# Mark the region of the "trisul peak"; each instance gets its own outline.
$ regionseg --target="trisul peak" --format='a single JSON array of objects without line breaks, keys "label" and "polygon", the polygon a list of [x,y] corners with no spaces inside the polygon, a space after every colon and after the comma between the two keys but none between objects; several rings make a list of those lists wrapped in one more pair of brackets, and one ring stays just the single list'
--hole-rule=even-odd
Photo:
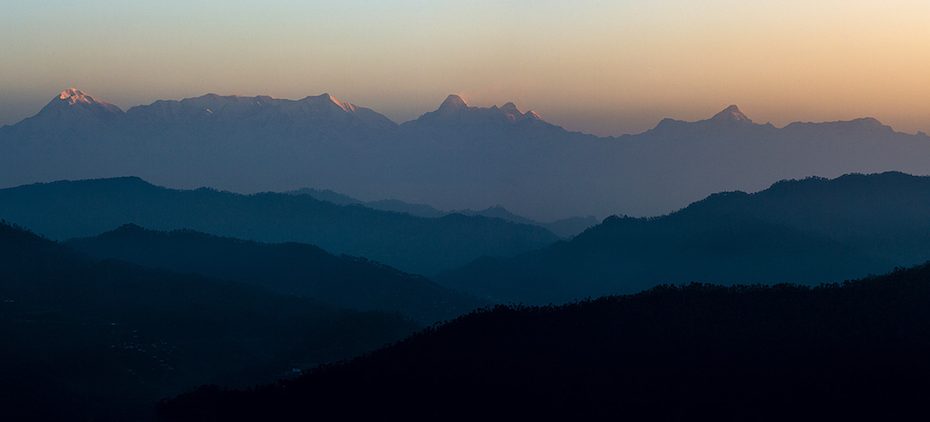
[{"label": "trisul peak", "polygon": [[76,88],[69,88],[64,90],[58,95],[58,99],[67,102],[72,105],[74,105],[79,103],[90,104],[98,102],[94,98],[82,91]]},{"label": "trisul peak", "polygon": [[81,90],[76,88],[69,88],[60,92],[50,103],[47,107],[51,107],[55,109],[69,108],[76,107],[84,109],[90,109],[112,113],[123,113],[119,107],[104,101],[98,100]]}]

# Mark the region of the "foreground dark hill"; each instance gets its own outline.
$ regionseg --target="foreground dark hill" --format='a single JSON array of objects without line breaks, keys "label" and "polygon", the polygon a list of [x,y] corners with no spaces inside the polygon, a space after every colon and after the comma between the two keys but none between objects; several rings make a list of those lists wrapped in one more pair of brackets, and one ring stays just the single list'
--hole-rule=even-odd
[{"label": "foreground dark hill", "polygon": [[469,315],[438,328],[424,331],[402,342],[347,364],[323,367],[300,378],[246,391],[223,391],[208,387],[164,403],[160,409],[164,420],[276,420],[381,418],[415,420],[442,419],[591,420],[770,420],[909,419],[924,411],[930,364],[930,265],[859,281],[813,288],[786,285],[725,287],[697,284],[684,287],[661,287],[631,296],[611,297],[558,307],[498,308]]},{"label": "foreground dark hill", "polygon": [[930,177],[916,177],[898,173],[850,175],[831,180],[817,178],[780,182],[765,190],[754,194],[737,192],[717,194],[670,215],[654,218],[613,217],[569,241],[509,259],[481,259],[461,269],[441,276],[438,280],[452,286],[501,301],[548,303],[609,294],[632,293],[663,283],[709,282],[726,284],[739,282],[762,283],[787,282],[809,284],[831,282],[886,272],[897,266],[910,266],[930,259]]},{"label": "foreground dark hill", "polygon": [[5,420],[136,420],[150,418],[152,407],[159,398],[193,388],[198,384],[248,385],[285,376],[295,368],[302,368],[354,356],[405,336],[417,327],[397,314],[344,311],[309,300],[272,294],[252,286],[146,268],[117,261],[94,261],[57,244],[4,224],[0,224],[0,332],[4,345],[0,350],[0,402]]},{"label": "foreground dark hill", "polygon": [[94,237],[68,241],[67,246],[94,257],[116,259],[154,268],[159,268],[182,273],[193,273],[257,285],[282,293],[307,297],[340,307],[363,310],[377,310],[399,312],[427,324],[467,313],[482,304],[477,300],[449,290],[422,277],[401,272],[390,267],[360,258],[332,255],[317,247],[298,243],[266,244],[218,237],[191,231],[158,232],[127,224],[116,230]]},{"label": "foreground dark hill", "polygon": [[196,190],[175,190],[158,187],[137,178],[121,178],[38,184],[0,190],[0,217],[57,240],[92,236],[130,223],[157,230],[191,229],[216,235],[267,242],[293,241],[317,245],[331,252],[365,257],[410,272],[429,274],[464,264],[481,256],[509,256],[553,243],[558,237],[542,228],[487,218],[451,215],[440,218],[421,218],[399,213],[380,211],[358,206],[339,206],[307,196],[269,193],[244,195],[201,188]]}]

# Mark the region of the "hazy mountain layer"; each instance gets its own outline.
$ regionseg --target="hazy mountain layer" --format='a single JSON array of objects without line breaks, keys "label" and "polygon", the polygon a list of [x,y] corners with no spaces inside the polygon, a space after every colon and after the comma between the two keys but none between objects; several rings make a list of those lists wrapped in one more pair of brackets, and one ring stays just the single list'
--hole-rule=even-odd
[{"label": "hazy mountain layer", "polygon": [[495,218],[516,223],[540,226],[563,238],[570,238],[595,225],[599,222],[595,217],[571,217],[543,223],[517,215],[498,205],[481,210],[458,210],[446,212],[425,204],[408,203],[400,200],[381,200],[365,202],[327,189],[320,189],[304,188],[286,193],[308,195],[320,200],[334,203],[340,205],[360,205],[379,210],[398,212],[426,218],[437,218],[452,214],[457,214]]},{"label": "hazy mountain layer", "polygon": [[191,229],[215,235],[267,242],[293,241],[317,245],[333,253],[365,257],[410,272],[429,274],[462,265],[481,256],[508,256],[538,248],[554,242],[557,236],[541,228],[488,218],[451,215],[436,219],[375,210],[359,206],[339,206],[307,196],[270,193],[243,195],[206,189],[176,190],[157,187],[137,178],[118,178],[30,185],[0,190],[0,217],[57,240],[93,236],[126,224],[135,224],[155,230]]},{"label": "hazy mountain layer", "polygon": [[509,259],[480,259],[461,269],[445,274],[436,279],[446,284],[500,301],[547,303],[611,294],[636,292],[663,283],[709,282],[720,283],[775,283],[786,282],[808,284],[840,281],[889,271],[895,267],[913,265],[930,259],[930,177],[916,177],[898,173],[850,175],[831,180],[813,179],[780,182],[763,191],[753,194],[738,192],[716,194],[670,215],[653,218],[612,217],[571,240]]}]

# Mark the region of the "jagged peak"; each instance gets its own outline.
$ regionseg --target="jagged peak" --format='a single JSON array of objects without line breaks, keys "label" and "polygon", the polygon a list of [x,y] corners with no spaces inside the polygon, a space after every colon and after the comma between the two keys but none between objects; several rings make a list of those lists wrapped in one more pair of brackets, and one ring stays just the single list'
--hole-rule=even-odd
[{"label": "jagged peak", "polygon": [[740,122],[741,123],[752,123],[752,120],[741,111],[737,105],[731,105],[726,108],[712,117],[711,120],[714,121]]},{"label": "jagged peak", "polygon": [[450,94],[442,103],[439,108],[440,111],[454,111],[466,109],[468,108],[468,105],[464,99],[458,95],[454,94]]}]

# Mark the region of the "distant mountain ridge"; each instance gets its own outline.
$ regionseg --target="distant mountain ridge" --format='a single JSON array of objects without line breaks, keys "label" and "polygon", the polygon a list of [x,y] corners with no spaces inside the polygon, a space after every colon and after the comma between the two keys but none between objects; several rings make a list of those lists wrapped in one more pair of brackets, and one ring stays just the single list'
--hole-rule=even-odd
[{"label": "distant mountain ridge", "polygon": [[452,215],[436,218],[424,218],[354,206],[341,206],[302,195],[267,193],[244,195],[210,189],[178,190],[159,187],[133,177],[47,183],[0,190],[0,218],[23,226],[56,240],[94,236],[129,223],[156,230],[190,229],[210,234],[264,242],[299,242],[313,244],[333,253],[365,257],[409,272],[428,275],[463,264],[480,256],[512,255],[541,247],[557,240],[555,235],[539,227],[513,223],[497,219]]},{"label": "distant mountain ridge", "polygon": [[730,283],[792,283],[811,284],[838,282],[930,260],[930,177],[919,177],[898,173],[864,175],[856,174],[833,179],[814,178],[779,182],[758,193],[729,192],[712,195],[677,212],[653,218],[612,217],[570,240],[511,258],[500,259],[484,258],[438,277],[439,282],[500,302],[557,303],[609,294],[634,293],[660,284],[697,282]]},{"label": "distant mountain ridge", "polygon": [[65,179],[103,178],[132,175],[177,189],[207,186],[238,192],[286,191],[308,186],[323,186],[358,197],[387,197],[410,203],[427,203],[444,210],[481,209],[499,205],[537,221],[550,221],[575,215],[654,215],[670,212],[715,192],[732,190],[757,191],[783,179],[890,171],[930,175],[930,136],[900,133],[872,118],[820,123],[792,123],[782,127],[756,123],[737,106],[730,106],[709,119],[693,122],[665,119],[650,130],[634,135],[600,137],[570,131],[549,123],[533,112],[523,112],[512,103],[488,107],[473,106],[452,94],[436,110],[399,125],[375,111],[324,94],[286,101],[265,96],[248,97],[208,95],[180,100],[164,100],[125,111],[72,88],[57,95],[39,114],[14,125],[0,128],[0,187]]},{"label": "distant mountain ridge", "polygon": [[317,129],[313,124],[333,125],[331,127],[362,127],[374,130],[388,130],[396,128],[396,124],[386,117],[372,110],[342,101],[327,93],[316,96],[310,96],[297,100],[276,99],[266,96],[245,97],[241,96],[224,96],[213,94],[178,101],[170,100],[160,100],[148,105],[136,106],[126,111],[126,116],[130,123],[181,124],[217,124],[242,126],[256,123],[264,125],[286,125],[290,130]]},{"label": "distant mountain ridge", "polygon": [[327,189],[320,189],[304,188],[288,192],[289,194],[308,195],[320,200],[330,202],[339,205],[358,205],[385,211],[399,212],[426,218],[437,218],[452,214],[457,214],[495,218],[516,223],[542,227],[563,238],[570,238],[599,223],[599,220],[592,216],[582,217],[572,217],[545,223],[538,222],[515,214],[499,205],[480,210],[463,210],[443,211],[426,204],[409,203],[398,200],[381,200],[365,202]]}]

